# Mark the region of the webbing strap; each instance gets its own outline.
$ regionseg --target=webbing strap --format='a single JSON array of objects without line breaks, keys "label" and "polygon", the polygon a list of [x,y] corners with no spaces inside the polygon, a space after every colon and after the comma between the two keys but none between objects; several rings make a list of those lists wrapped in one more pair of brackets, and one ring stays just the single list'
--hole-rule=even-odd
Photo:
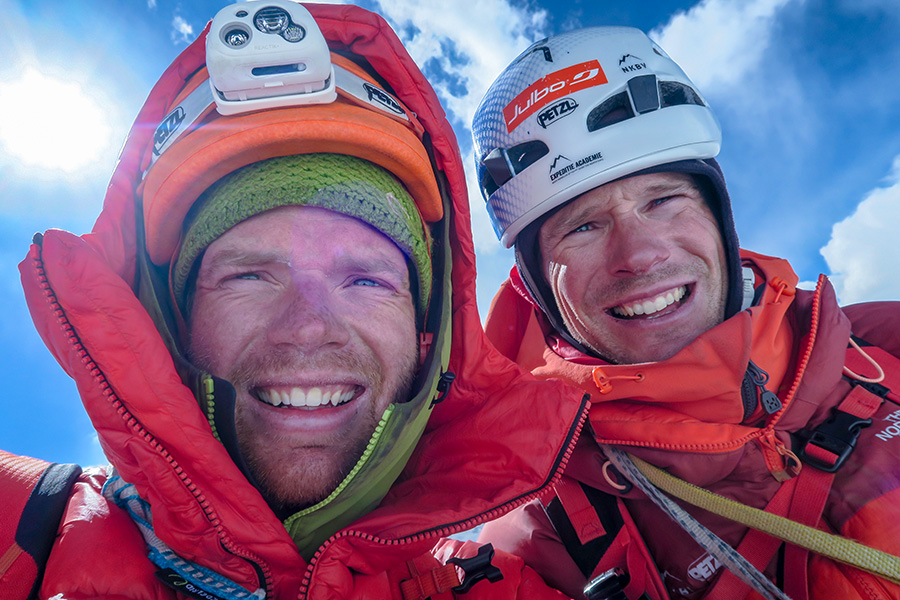
[{"label": "webbing strap", "polygon": [[605,530],[596,511],[579,483],[573,479],[565,477],[554,487],[557,495],[574,529],[580,543],[584,545],[606,534]]},{"label": "webbing strap", "polygon": [[[778,548],[783,542],[779,539],[756,529],[749,529],[737,547],[737,551],[743,556],[755,567],[761,571],[767,567]],[[725,570],[704,597],[704,600],[743,600],[750,593],[750,588],[730,570]],[[765,509],[766,512],[783,516],[787,514],[796,484],[798,479],[794,478],[782,484]]]},{"label": "webbing strap", "polygon": [[[620,538],[620,533],[624,525],[623,514],[616,497],[580,483],[564,476],[561,481],[566,483],[555,487],[556,495],[541,497],[545,512],[569,555],[586,578],[590,579],[609,550]],[[593,517],[581,510],[584,500],[590,505]],[[574,522],[571,518],[570,510],[582,514]],[[577,497],[583,495],[583,501]]]},{"label": "webbing strap", "polygon": [[0,577],[2,577],[10,568],[15,562],[18,557],[23,553],[23,549],[17,543],[13,542],[0,558]]},{"label": "webbing strap", "polygon": [[454,565],[450,563],[436,567],[421,573],[413,561],[408,561],[408,567],[413,577],[400,583],[400,587],[404,600],[422,600],[442,598],[439,594],[448,593],[446,597],[450,597],[449,590],[460,585],[460,578]]},{"label": "webbing strap", "polygon": [[[834,479],[834,470],[825,471],[808,464],[801,471],[798,477],[797,488],[788,515],[790,520],[816,528],[820,519]],[[785,591],[796,600],[808,600],[808,559],[809,549],[790,544],[785,550],[785,572],[792,574],[785,580]],[[884,400],[859,385],[854,386],[836,410],[862,419],[869,419],[881,405]],[[814,461],[814,465],[837,465],[844,457],[811,443],[806,445],[804,453]]]}]

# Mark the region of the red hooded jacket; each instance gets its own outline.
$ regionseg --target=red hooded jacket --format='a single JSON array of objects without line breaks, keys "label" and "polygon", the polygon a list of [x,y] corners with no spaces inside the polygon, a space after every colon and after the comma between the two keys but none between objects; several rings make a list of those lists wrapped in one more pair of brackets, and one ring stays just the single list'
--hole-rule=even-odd
[{"label": "red hooded jacket", "polygon": [[[496,297],[485,327],[489,337],[502,352],[540,377],[562,379],[593,395],[589,421],[594,436],[582,435],[560,487],[578,482],[607,498],[606,506],[617,507],[624,521],[619,540],[611,546],[595,574],[617,565],[629,572],[628,598],[635,599],[645,592],[648,598],[727,598],[744,596],[707,595],[723,568],[680,527],[636,489],[621,491],[598,444],[613,444],[689,482],[756,508],[765,508],[782,483],[796,473],[787,457],[797,433],[818,427],[847,395],[851,386],[841,374],[851,332],[896,357],[900,356],[900,303],[873,303],[840,309],[829,282],[822,276],[814,293],[794,289],[798,279],[785,261],[742,251],[743,263],[755,269],[759,302],[702,335],[667,361],[634,365],[612,365],[579,353],[555,335],[531,302],[515,270]],[[861,432],[855,449],[837,472],[821,517],[814,525],[900,556],[900,441],[891,432],[897,429],[897,384],[873,417],[873,424]],[[540,503],[533,503],[485,527],[482,538],[519,555],[551,583],[574,595],[588,578],[568,553]],[[900,586],[813,554],[807,565],[810,599],[900,598]],[[759,406],[747,417],[740,387],[750,359],[770,376],[766,388],[776,394],[784,406],[769,416]],[[748,532],[746,527],[687,504],[687,511],[734,548]],[[884,354],[885,365],[893,367],[894,381],[900,385],[900,362]],[[774,559],[765,572],[777,580],[778,559]],[[802,574],[788,570],[783,577],[796,580]]]},{"label": "red hooded jacket", "polygon": [[[137,232],[135,196],[154,131],[187,78],[203,65],[205,33],[181,54],[158,82],[136,120],[109,186],[103,209],[92,232],[81,237],[56,229],[37,237],[20,269],[26,297],[39,334],[58,361],[74,380],[114,472],[141,498],[135,501],[152,515],[152,534],[193,572],[220,582],[221,597],[289,599],[402,598],[400,584],[441,564],[427,554],[442,537],[469,529],[533,499],[560,476],[588,410],[582,392],[536,380],[495,351],[483,335],[476,306],[474,252],[464,174],[454,134],[433,91],[383,18],[355,6],[308,6],[333,50],[347,51],[372,66],[425,126],[437,177],[444,190],[445,212],[435,244],[445,246],[442,318],[449,340],[449,370],[456,375],[452,387],[424,400],[427,425],[404,468],[377,507],[346,524],[322,519],[323,542],[305,559],[287,529],[230,458],[189,389],[185,387],[151,317],[136,296]],[[80,477],[69,500],[40,590],[41,598],[163,599],[189,596],[162,584],[135,518],[100,492],[110,474],[104,469],[89,469]],[[517,559],[499,552],[493,563],[505,573],[502,582],[478,582],[466,598],[560,598]],[[475,549],[453,542],[443,547],[473,555]],[[563,435],[546,436],[547,428]],[[353,494],[342,505],[353,505]]]}]

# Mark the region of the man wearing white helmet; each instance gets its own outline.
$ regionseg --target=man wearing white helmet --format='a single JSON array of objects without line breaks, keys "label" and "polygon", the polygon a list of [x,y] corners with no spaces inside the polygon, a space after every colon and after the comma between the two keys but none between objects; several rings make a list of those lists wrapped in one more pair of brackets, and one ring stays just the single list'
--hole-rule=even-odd
[{"label": "man wearing white helmet", "polygon": [[[85,469],[0,453],[0,598],[275,600],[510,598],[561,598],[518,559],[485,546],[447,541],[438,560],[434,550],[441,538],[465,531],[544,492],[559,476],[586,413],[587,401],[534,378],[498,356],[484,338],[474,299],[475,276],[465,180],[454,135],[432,89],[383,18],[360,7],[263,0],[227,5],[157,81],[129,134],[93,232],[82,237],[56,229],[37,236],[20,268],[29,307],[44,341],[75,382],[111,466]],[[547,421],[570,431],[564,437],[536,444]],[[531,407],[511,419],[509,405]]]},{"label": "man wearing white helmet", "polygon": [[[896,531],[900,510],[900,442],[882,431],[895,422],[900,382],[900,305],[890,302],[839,308],[829,282],[822,276],[815,292],[797,290],[797,277],[786,262],[739,249],[725,180],[715,159],[721,143],[720,127],[701,92],[659,46],[637,29],[608,27],[577,30],[536,42],[509,65],[489,89],[476,112],[473,125],[479,183],[497,235],[505,246],[515,248],[516,265],[495,299],[485,327],[489,338],[502,353],[542,378],[556,378],[591,395],[589,423],[554,494],[486,526],[482,537],[522,556],[552,584],[574,596],[588,583],[588,598],[606,598],[622,587],[627,598],[738,598],[752,591],[764,598],[900,598],[900,538]],[[854,562],[845,548],[823,557],[792,536],[805,525],[841,535],[824,543],[837,546],[851,538],[890,554],[875,554],[891,567],[880,568],[871,561]],[[792,520],[777,539],[758,521],[774,514]],[[695,485],[688,499],[680,479]],[[677,504],[659,489],[688,500]]]}]

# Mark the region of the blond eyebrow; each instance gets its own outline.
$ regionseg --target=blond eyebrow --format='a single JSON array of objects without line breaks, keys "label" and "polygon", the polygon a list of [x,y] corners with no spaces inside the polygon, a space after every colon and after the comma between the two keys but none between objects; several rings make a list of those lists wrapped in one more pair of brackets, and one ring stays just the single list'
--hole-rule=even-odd
[{"label": "blond eyebrow", "polygon": [[270,263],[290,263],[285,258],[282,253],[275,251],[249,251],[244,249],[234,248],[230,248],[216,252],[210,259],[207,267],[215,267],[223,265],[242,266]]},{"label": "blond eyebrow", "polygon": [[[588,215],[594,211],[594,207],[588,204],[578,209],[573,209],[567,214],[564,209],[557,213],[559,221],[552,223],[551,227],[546,233],[546,238],[563,233],[567,233],[576,227],[580,227],[587,219]],[[688,191],[693,191],[699,195],[700,191],[691,179],[655,182],[649,185],[640,192],[644,195],[660,198],[684,193]],[[545,240],[543,228],[540,237]],[[548,223],[553,221],[555,217],[551,217]]]},{"label": "blond eyebrow", "polygon": [[[225,266],[238,267],[277,263],[290,265],[291,261],[285,258],[279,251],[250,251],[238,248],[229,248],[217,252],[206,266],[210,269]],[[351,256],[344,254],[337,262],[334,270],[346,270],[370,273],[394,273],[402,278],[409,275],[408,265],[410,260],[404,256],[405,260],[402,267],[398,267],[394,262],[385,257],[371,257]]]},{"label": "blond eyebrow", "polygon": [[365,273],[394,273],[400,276],[407,275],[408,271],[409,260],[404,256],[404,261],[401,266],[388,258],[379,256],[372,257],[354,256],[342,255],[336,263],[335,269],[349,271],[357,271]]}]

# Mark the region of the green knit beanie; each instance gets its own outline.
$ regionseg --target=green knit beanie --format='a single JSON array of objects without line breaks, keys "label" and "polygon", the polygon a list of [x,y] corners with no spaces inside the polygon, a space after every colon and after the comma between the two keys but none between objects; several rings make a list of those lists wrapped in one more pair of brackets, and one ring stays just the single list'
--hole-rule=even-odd
[{"label": "green knit beanie", "polygon": [[187,285],[195,264],[212,242],[232,227],[249,218],[271,209],[292,205],[320,207],[359,219],[391,239],[411,262],[416,280],[411,282],[411,288],[416,297],[417,314],[422,318],[429,301],[432,279],[429,237],[413,199],[398,180],[384,169],[368,161],[346,155],[317,153],[274,158],[250,164],[224,177],[211,186],[198,200],[185,222],[181,246],[173,262],[171,276],[174,297],[184,310]]}]

